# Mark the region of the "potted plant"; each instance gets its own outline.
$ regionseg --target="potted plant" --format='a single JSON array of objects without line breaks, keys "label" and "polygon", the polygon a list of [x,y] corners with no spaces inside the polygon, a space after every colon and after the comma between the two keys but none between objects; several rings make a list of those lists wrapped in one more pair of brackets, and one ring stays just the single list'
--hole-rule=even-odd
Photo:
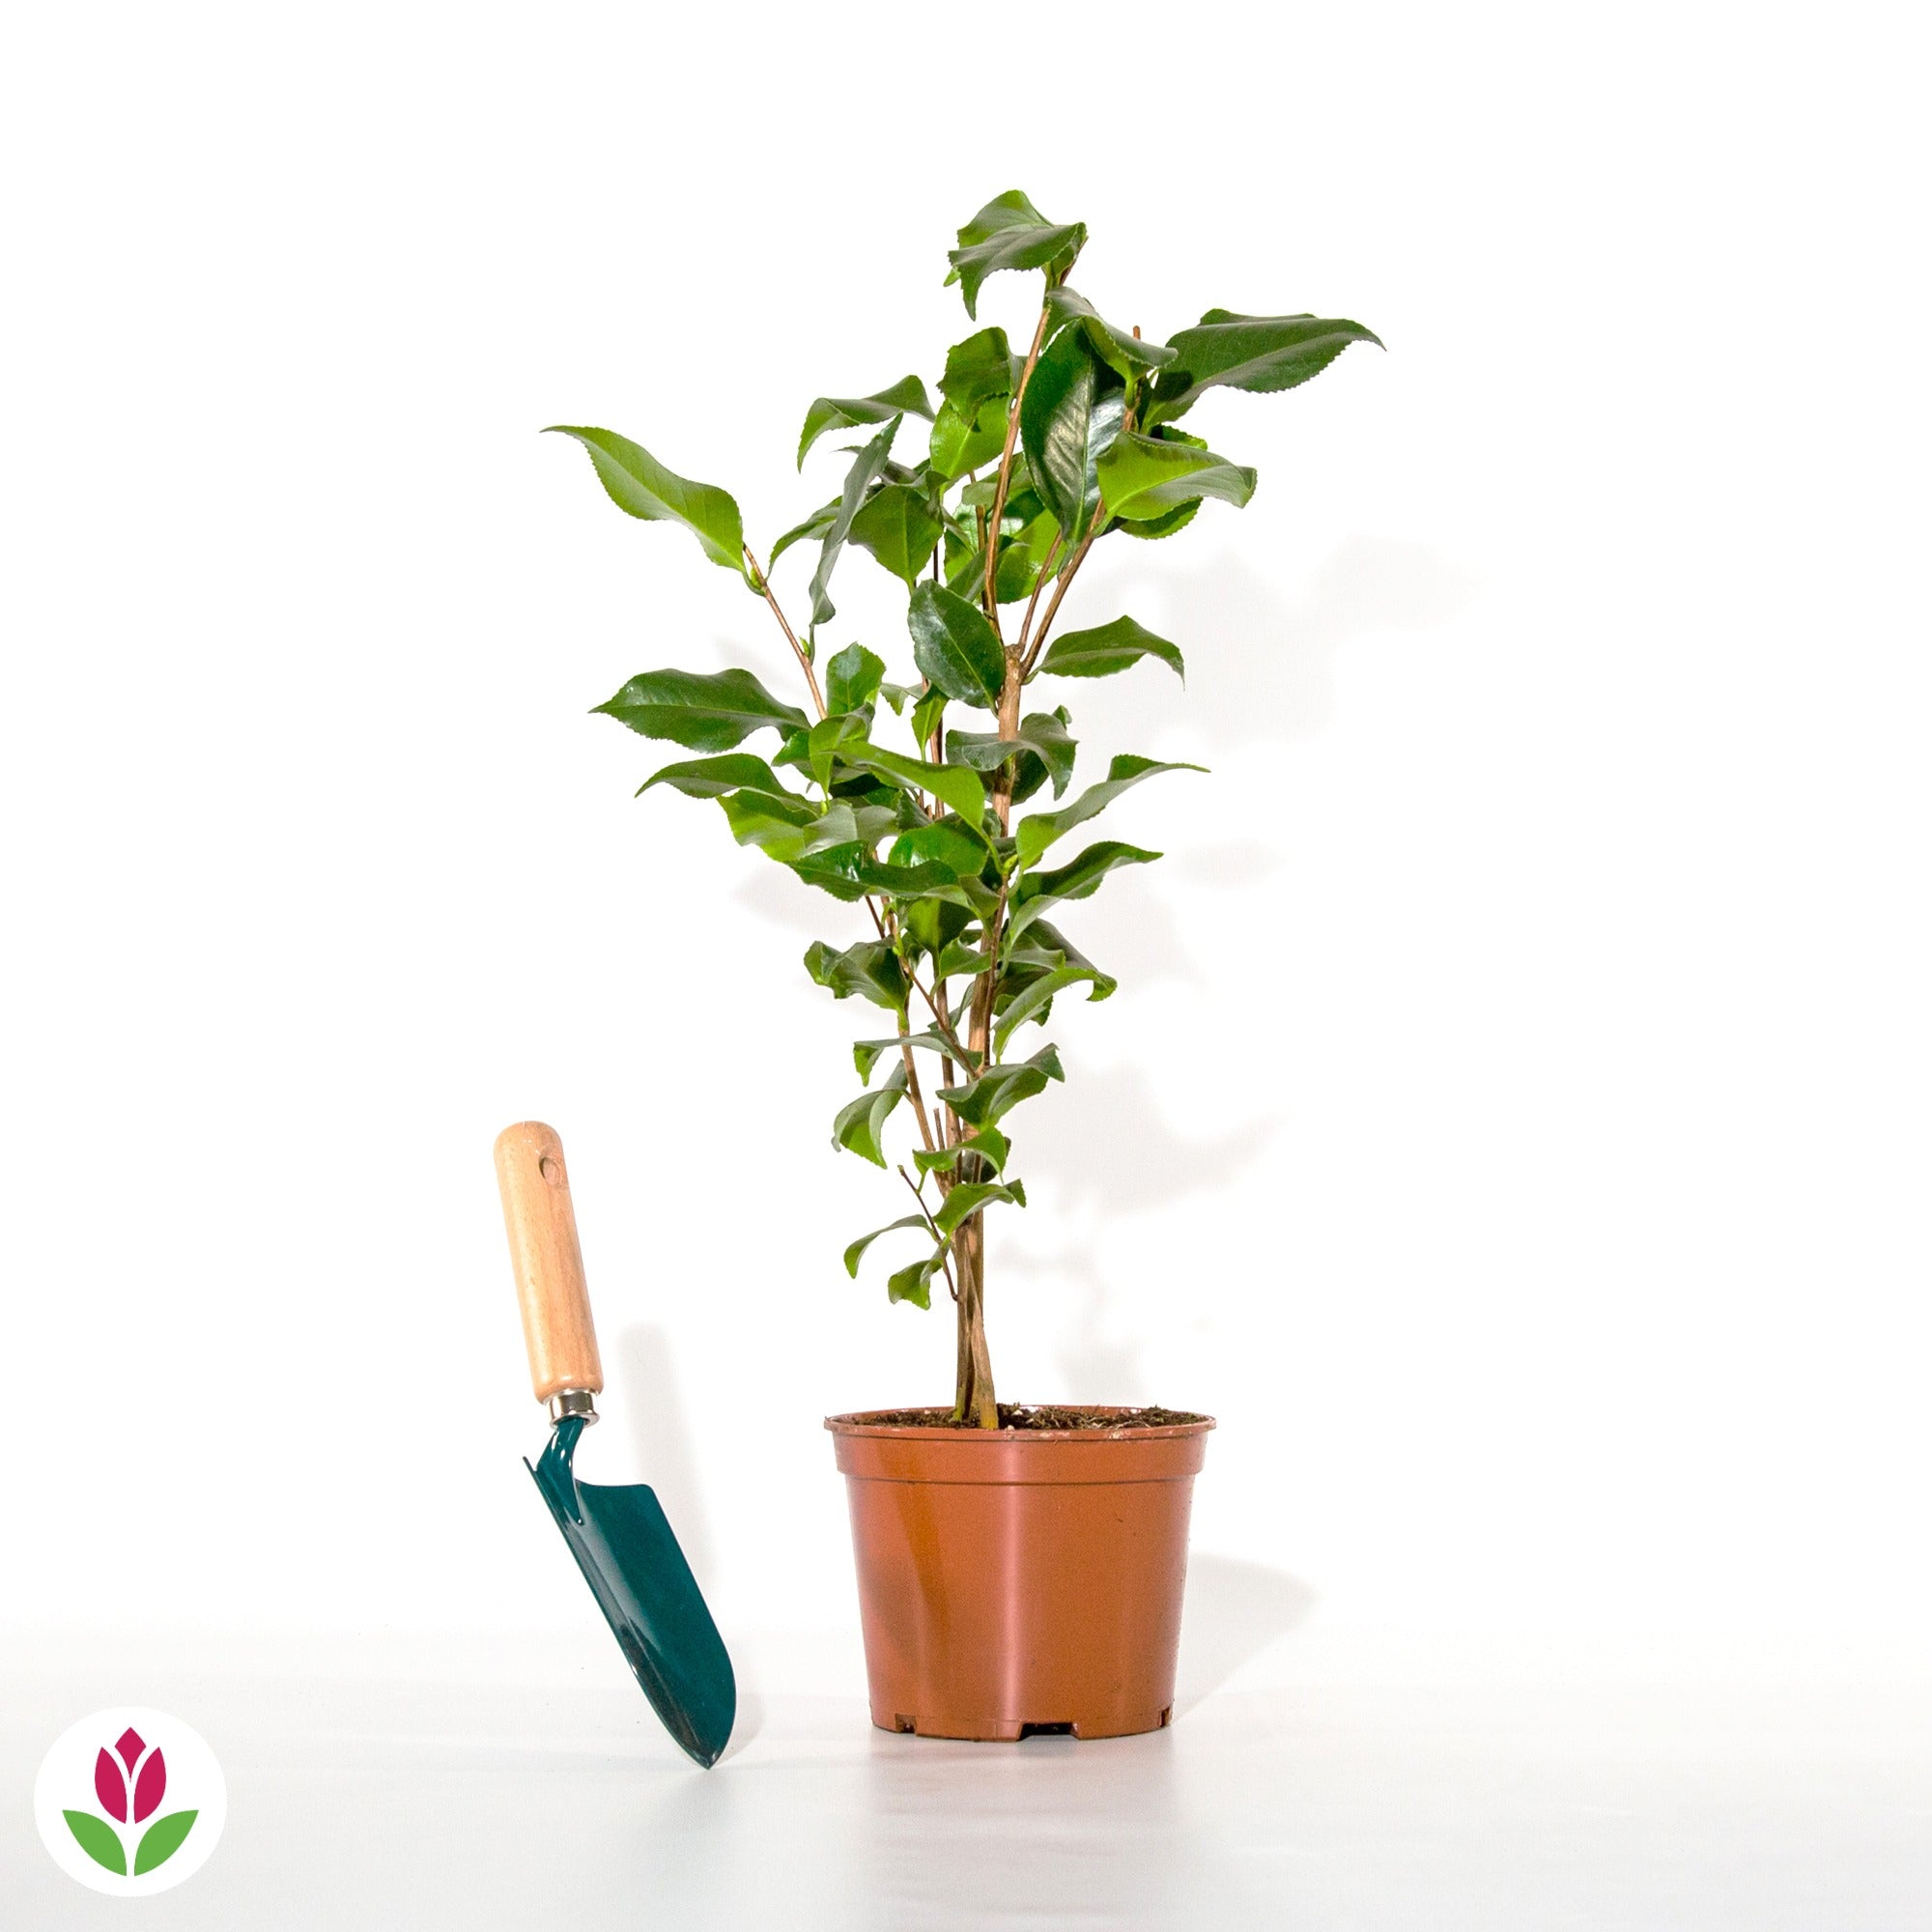
[{"label": "potted plant", "polygon": [[[874,1722],[955,1738],[1120,1734],[1162,1725],[1171,1710],[1189,1497],[1210,1418],[1161,1409],[1020,1407],[998,1403],[985,1324],[989,1212],[1026,1205],[1008,1126],[1015,1109],[1065,1075],[1044,1028],[1063,998],[1106,999],[1117,983],[1061,929],[1064,910],[1156,852],[1106,838],[1078,847],[1072,836],[1132,786],[1180,767],[1127,753],[1075,790],[1076,745],[1061,681],[1115,674],[1151,661],[1179,675],[1182,651],[1120,611],[1066,629],[1061,615],[1092,549],[1104,538],[1167,539],[1212,500],[1242,506],[1256,478],[1180,425],[1208,390],[1282,391],[1309,380],[1371,331],[1349,320],[1208,312],[1163,343],[1106,320],[1067,280],[1087,240],[1084,223],[1052,224],[1017,190],[997,197],[961,228],[949,258],[970,320],[989,275],[1032,270],[1044,284],[1037,325],[1020,354],[999,327],[980,327],[947,350],[936,402],[917,375],[869,395],[814,400],[797,444],[799,469],[826,437],[853,436],[841,489],[757,556],[730,494],[674,473],[639,444],[603,429],[571,426],[612,501],[634,517],[681,524],[766,607],[793,660],[797,692],[781,696],[751,670],[641,672],[599,708],[638,732],[702,755],[668,764],[644,782],[719,804],[731,835],[852,912],[847,931],[805,953],[812,980],[885,1015],[852,1049],[860,1090],[836,1114],[833,1144],[896,1174],[906,1211],[844,1250],[850,1275],[881,1237],[912,1250],[885,1278],[888,1300],[926,1308],[938,1282],[956,1315],[956,1378],[951,1406],[829,1418],[849,1484]],[[910,672],[858,641],[822,655],[836,571],[856,549],[905,586]],[[785,551],[810,543],[817,554],[802,607],[778,592],[771,574]],[[906,419],[929,425],[914,449]],[[739,749],[765,733],[769,755]]]}]

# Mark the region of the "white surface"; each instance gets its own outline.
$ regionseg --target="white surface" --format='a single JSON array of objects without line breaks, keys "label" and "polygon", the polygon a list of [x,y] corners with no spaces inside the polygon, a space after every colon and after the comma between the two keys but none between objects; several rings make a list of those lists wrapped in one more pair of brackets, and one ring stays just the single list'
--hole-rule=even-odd
[{"label": "white surface", "polygon": [[[143,1679],[206,1730],[227,1767],[230,1827],[208,1869],[140,1913],[155,1927],[501,1927],[550,1923],[935,1932],[1044,1926],[1323,1932],[1546,1932],[1556,1926],[1661,1932],[1906,1932],[1932,1892],[1932,1690],[1831,1669],[1800,1682],[1674,1683],[1656,1655],[1636,1673],[1599,1657],[1594,1685],[1557,1683],[1491,1643],[1417,1663],[1363,1645],[1345,1658],[1297,1657],[1303,1682],[1274,1690],[1228,1688],[1189,1705],[1170,1732],[1126,1741],[978,1747],[874,1732],[858,1698],[784,1694],[750,1703],[729,1755],[708,1775],[683,1761],[626,1682],[611,1647],[550,1642],[536,1670],[506,1652],[483,1673],[379,1645],[325,1651],[298,1680],[268,1645],[242,1665],[184,1644],[171,1663],[142,1655]],[[0,1819],[0,1887],[11,1925],[105,1927],[128,1910],[70,1885],[12,1805]],[[119,1664],[74,1662],[71,1653],[11,1684],[0,1778],[31,1777],[30,1738],[121,1676]]]},{"label": "white surface", "polygon": [[[664,1896],[820,1915],[963,1897],[977,1852],[1012,1923],[1155,1915],[1304,1926],[1894,1926],[1925,1889],[1922,1703],[1732,1689],[1632,1702],[1583,1654],[1560,1697],[1309,1692],[1290,1631],[1435,1648],[1446,1631],[1700,1633],[1706,1662],[1801,1634],[1854,1655],[1884,1634],[1918,1682],[1932,1616],[1929,1462],[1932,658],[1927,639],[1922,68],[1902,8],[1271,8],[1027,10],[1036,43],[1118,75],[1096,134],[1032,80],[973,61],[956,13],[330,6],[190,5],[23,14],[0,68],[10,299],[0,319],[5,989],[0,1138],[9,1484],[0,1490],[0,1618],[22,1667],[4,1713],[14,1764],[105,1695],[185,1704],[231,1762],[236,1822],[203,1893],[246,1924],[525,1917],[564,1879],[649,1918]],[[1195,423],[1263,476],[1249,512],[1210,508],[1176,549],[1099,556],[1074,600],[1085,622],[1130,609],[1188,651],[1185,694],[1152,668],[1070,697],[1092,757],[1122,748],[1213,766],[1127,801],[1109,829],[1169,852],[1068,921],[1123,990],[1058,1021],[1070,1081],[1019,1122],[1034,1208],[998,1236],[990,1320],[1008,1394],[1193,1404],[1223,1417],[1198,1494],[1198,1577],[1242,1673],[1169,1740],[999,1760],[869,1737],[855,1724],[850,1559],[822,1413],[947,1391],[946,1328],[838,1270],[842,1241],[897,1212],[892,1182],[823,1147],[856,1025],[795,963],[839,926],[681,800],[629,798],[654,753],[585,708],[650,665],[787,667],[759,609],[676,532],[621,519],[547,421],[604,421],[740,496],[760,548],[831,487],[789,471],[805,404],[925,370],[969,326],[940,278],[951,227],[1012,184],[1094,232],[1078,282],[1106,313],[1164,333],[1211,303],[1356,314],[1386,336],[1293,396],[1210,399]],[[531,1654],[581,1640],[588,1606],[515,1460],[535,1448],[487,1153],[498,1125],[534,1113],[566,1134],[612,1385],[585,1472],[655,1480],[728,1630],[795,1628],[793,1662],[761,1664],[766,1724],[722,1776],[694,1782],[622,1698],[342,1686],[210,1678],[207,1657],[270,1631],[465,1633]],[[851,558],[834,639],[896,635],[891,597]],[[201,1632],[192,1666],[142,1662],[127,1633]],[[96,1662],[59,1678],[31,1663],[50,1627]],[[1004,277],[983,313],[1021,327],[1028,288]]]}]

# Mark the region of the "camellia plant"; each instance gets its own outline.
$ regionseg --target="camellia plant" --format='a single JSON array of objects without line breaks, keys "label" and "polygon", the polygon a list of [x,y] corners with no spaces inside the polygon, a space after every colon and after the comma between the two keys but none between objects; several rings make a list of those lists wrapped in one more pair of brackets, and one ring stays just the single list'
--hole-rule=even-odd
[{"label": "camellia plant", "polygon": [[[861,1090],[836,1116],[834,1144],[900,1174],[913,1209],[845,1249],[849,1274],[880,1236],[918,1236],[918,1257],[888,1275],[888,1297],[926,1307],[939,1278],[957,1309],[953,1422],[1001,1426],[984,1326],[987,1210],[1026,1203],[1006,1123],[1015,1108],[1065,1075],[1055,1045],[1037,1041],[1063,993],[1105,999],[1117,985],[1060,927],[1064,906],[1092,895],[1117,867],[1152,862],[1158,853],[1104,838],[1067,856],[1068,837],[1143,780],[1181,767],[1128,753],[1113,757],[1103,778],[1070,793],[1077,750],[1065,705],[1028,696],[1039,682],[1113,675],[1151,659],[1180,674],[1182,651],[1122,612],[1078,629],[1056,629],[1068,594],[1095,543],[1116,536],[1164,540],[1187,526],[1208,499],[1245,505],[1257,477],[1179,425],[1208,390],[1282,391],[1304,383],[1372,332],[1353,321],[1211,310],[1163,343],[1111,324],[1067,281],[1088,237],[1084,223],[1054,224],[1016,190],[992,200],[960,230],[949,259],[971,320],[987,277],[1009,270],[1041,273],[1044,299],[1028,348],[1016,355],[1000,327],[983,327],[948,349],[935,403],[917,375],[863,398],[820,397],[808,409],[797,451],[799,469],[824,437],[857,433],[840,491],[757,556],[745,541],[739,506],[726,491],[674,474],[639,444],[602,428],[559,427],[583,444],[611,499],[635,518],[677,522],[766,605],[796,660],[810,709],[774,695],[751,670],[643,672],[599,708],[638,732],[707,755],[668,765],[644,782],[718,802],[733,837],[865,916],[859,939],[810,947],[805,969],[835,995],[877,1006],[890,1024],[852,1048]],[[883,656],[854,641],[820,662],[836,570],[856,547],[905,586],[912,676],[893,676]],[[816,542],[803,625],[788,618],[771,575],[785,551]],[[910,1164],[893,1161],[886,1130],[902,1105],[911,1119]],[[908,416],[929,424],[923,451],[901,447]],[[736,749],[760,731],[774,734],[769,758]]]}]

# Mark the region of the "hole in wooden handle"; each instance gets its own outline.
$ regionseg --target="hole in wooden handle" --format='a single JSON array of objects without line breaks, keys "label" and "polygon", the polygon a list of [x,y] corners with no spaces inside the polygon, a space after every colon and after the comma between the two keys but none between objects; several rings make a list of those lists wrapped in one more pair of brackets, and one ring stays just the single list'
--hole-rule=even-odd
[{"label": "hole in wooden handle", "polygon": [[564,1184],[564,1173],[561,1161],[549,1154],[543,1154],[539,1161],[539,1171],[542,1178],[553,1186]]}]

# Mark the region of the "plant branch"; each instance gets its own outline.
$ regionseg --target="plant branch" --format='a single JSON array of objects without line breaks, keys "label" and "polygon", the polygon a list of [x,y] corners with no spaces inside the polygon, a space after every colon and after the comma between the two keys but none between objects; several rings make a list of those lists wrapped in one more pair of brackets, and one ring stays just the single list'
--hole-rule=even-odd
[{"label": "plant branch", "polygon": [[746,545],[743,554],[751,568],[754,584],[775,616],[804,673],[818,715],[822,720],[827,714],[827,706],[810,661],[777,601],[765,573],[753,552]]},{"label": "plant branch", "polygon": [[1050,577],[1064,541],[1064,532],[1056,531],[1047,554],[1042,563],[1023,617],[1017,647],[1024,655],[1032,627],[1035,611],[1041,593]]},{"label": "plant branch", "polygon": [[952,1274],[950,1257],[950,1241],[938,1229],[924,1202],[920,1188],[907,1174],[901,1163],[897,1168],[897,1172],[913,1194],[917,1207],[938,1244],[947,1251],[947,1257],[941,1262],[951,1297],[956,1302],[958,1298],[958,1290]]},{"label": "plant branch", "polygon": [[1061,575],[1054,593],[1042,616],[1037,634],[1033,639],[1021,669],[1022,680],[1032,675],[1065,593],[1100,530],[1106,515],[1103,499],[1096,503],[1093,525],[1074,551]]},{"label": "plant branch", "polygon": [[1001,634],[995,590],[1000,528],[1009,486],[1013,453],[1020,426],[1020,412],[1026,388],[1042,349],[1051,311],[1043,305],[1034,338],[1013,397],[990,515],[981,539],[985,556],[983,602],[986,614],[997,637]]}]

